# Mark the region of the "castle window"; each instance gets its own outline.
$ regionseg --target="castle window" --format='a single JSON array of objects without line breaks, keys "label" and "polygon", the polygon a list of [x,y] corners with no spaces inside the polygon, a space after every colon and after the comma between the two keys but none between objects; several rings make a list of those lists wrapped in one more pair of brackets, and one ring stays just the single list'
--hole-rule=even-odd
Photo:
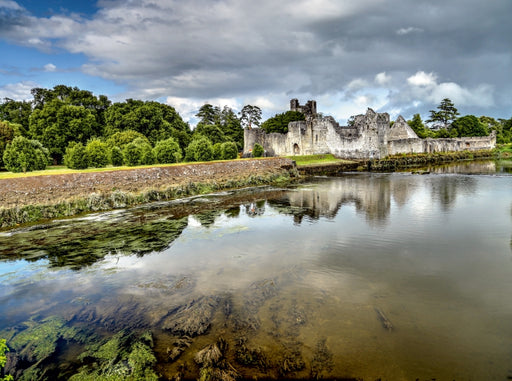
[{"label": "castle window", "polygon": [[298,144],[294,144],[293,149],[295,155],[299,155],[300,153],[300,149]]},{"label": "castle window", "polygon": [[315,138],[316,142],[318,142],[318,135],[316,135]]}]

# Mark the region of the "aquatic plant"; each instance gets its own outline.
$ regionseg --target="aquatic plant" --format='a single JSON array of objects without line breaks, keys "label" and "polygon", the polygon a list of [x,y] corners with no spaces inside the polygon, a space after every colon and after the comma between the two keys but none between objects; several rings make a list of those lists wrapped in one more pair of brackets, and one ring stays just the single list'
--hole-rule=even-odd
[{"label": "aquatic plant", "polygon": [[[3,368],[5,367],[7,358],[6,357],[5,353],[9,351],[9,349],[6,343],[6,339],[0,339],[0,375],[1,373]],[[1,378],[0,377],[0,381],[9,381],[13,380],[13,379],[12,375],[7,375]]]}]

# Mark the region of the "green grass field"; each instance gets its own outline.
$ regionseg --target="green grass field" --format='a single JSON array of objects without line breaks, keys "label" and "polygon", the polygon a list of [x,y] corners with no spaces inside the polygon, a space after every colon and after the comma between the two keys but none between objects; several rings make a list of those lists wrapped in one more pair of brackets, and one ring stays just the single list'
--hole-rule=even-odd
[{"label": "green grass field", "polygon": [[298,166],[311,165],[323,164],[338,163],[350,163],[353,161],[335,158],[332,154],[323,154],[319,155],[315,155],[295,156],[285,156],[288,158],[295,161]]}]

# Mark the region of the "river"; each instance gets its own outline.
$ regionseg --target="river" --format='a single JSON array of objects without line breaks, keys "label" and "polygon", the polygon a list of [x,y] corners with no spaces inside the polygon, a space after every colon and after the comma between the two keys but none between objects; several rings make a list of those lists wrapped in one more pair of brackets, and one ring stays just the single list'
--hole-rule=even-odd
[{"label": "river", "polygon": [[[432,168],[419,174],[348,173],[338,177],[315,178],[305,183],[282,189],[263,187],[146,205],[142,207],[59,220],[0,233],[0,338],[6,338],[10,349],[7,369],[20,379],[106,379],[114,374],[135,376],[139,363],[162,379],[183,378],[325,378],[375,380],[503,380],[512,378],[512,178],[509,164],[478,163],[464,168]],[[214,360],[203,360],[204,348],[219,354]],[[145,348],[147,356],[140,360],[134,348]],[[115,355],[104,354],[111,346]]]}]

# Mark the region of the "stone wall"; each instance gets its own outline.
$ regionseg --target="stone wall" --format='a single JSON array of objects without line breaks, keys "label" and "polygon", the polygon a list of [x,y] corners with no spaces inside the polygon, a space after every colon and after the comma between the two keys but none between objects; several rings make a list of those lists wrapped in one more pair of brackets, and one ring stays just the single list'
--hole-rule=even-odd
[{"label": "stone wall", "polygon": [[280,156],[325,154],[330,153],[341,158],[366,159],[380,159],[392,154],[407,153],[422,153],[470,150],[491,149],[495,147],[496,141],[495,134],[487,137],[444,139],[420,139],[410,127],[402,116],[399,116],[391,127],[388,113],[378,113],[369,108],[365,115],[356,115],[352,126],[341,126],[330,116],[324,117],[316,113],[316,101],[310,101],[302,107],[297,100],[293,99],[290,103],[291,110],[301,110],[306,113],[306,121],[291,122],[288,126],[288,133],[284,134],[275,133],[267,134],[259,129],[245,129],[244,134],[244,156],[250,156],[255,143],[259,143],[264,147],[267,156]]}]

